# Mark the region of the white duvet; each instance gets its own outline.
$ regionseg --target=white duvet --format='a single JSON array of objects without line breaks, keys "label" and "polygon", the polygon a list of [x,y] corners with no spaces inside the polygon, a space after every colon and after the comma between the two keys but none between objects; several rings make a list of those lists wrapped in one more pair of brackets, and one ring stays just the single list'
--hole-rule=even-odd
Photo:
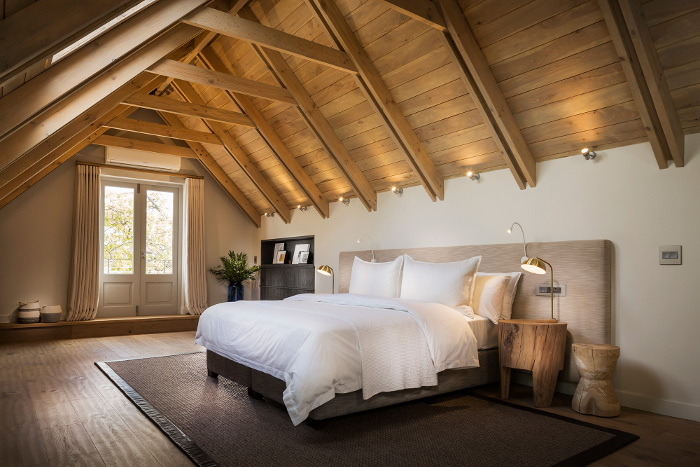
[{"label": "white duvet", "polygon": [[313,409],[333,399],[336,393],[346,393],[362,389],[364,400],[378,393],[437,384],[437,373],[446,369],[478,367],[477,341],[465,318],[452,308],[439,304],[347,294],[324,295],[318,294],[302,294],[280,301],[243,301],[217,304],[207,309],[200,318],[196,338],[197,344],[235,361],[285,381],[284,402],[294,425],[301,423]]}]

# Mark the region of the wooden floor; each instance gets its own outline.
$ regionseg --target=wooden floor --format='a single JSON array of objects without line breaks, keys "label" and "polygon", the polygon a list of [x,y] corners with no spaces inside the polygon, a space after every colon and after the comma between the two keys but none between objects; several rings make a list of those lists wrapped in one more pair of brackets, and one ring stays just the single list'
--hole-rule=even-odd
[{"label": "wooden floor", "polygon": [[[202,349],[193,344],[194,332],[157,334],[0,344],[0,466],[61,465],[166,466],[191,465],[188,459],[118,391],[94,365],[94,361],[142,357],[190,352]],[[602,460],[598,465],[633,466],[647,464],[700,465],[700,423],[623,408],[622,416],[612,419],[600,419],[577,414],[570,410],[570,397],[557,395],[549,411],[638,434],[642,439]],[[531,388],[514,385],[511,389],[511,401],[531,406]],[[494,396],[498,394],[498,385],[483,387],[480,392]]]}]

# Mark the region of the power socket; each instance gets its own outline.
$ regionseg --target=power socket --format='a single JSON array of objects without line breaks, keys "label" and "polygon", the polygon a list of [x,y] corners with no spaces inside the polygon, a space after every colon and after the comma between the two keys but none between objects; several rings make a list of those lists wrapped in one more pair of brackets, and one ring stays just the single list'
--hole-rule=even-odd
[{"label": "power socket", "polygon": [[[551,296],[550,285],[548,284],[537,284],[536,287],[536,295],[541,296]],[[554,284],[554,296],[566,296],[566,285],[560,284]]]}]

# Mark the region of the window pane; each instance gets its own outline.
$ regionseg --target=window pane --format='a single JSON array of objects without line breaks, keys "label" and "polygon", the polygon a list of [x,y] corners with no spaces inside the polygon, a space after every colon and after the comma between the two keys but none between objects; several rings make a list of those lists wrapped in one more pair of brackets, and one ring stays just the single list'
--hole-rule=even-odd
[{"label": "window pane", "polygon": [[146,255],[146,274],[172,274],[173,266],[172,261],[173,257],[174,203],[174,193],[170,192],[147,190]]},{"label": "window pane", "polygon": [[105,186],[104,238],[103,252],[104,262],[104,274],[133,274],[134,264],[133,258],[134,250],[134,189],[130,188],[111,186]]}]

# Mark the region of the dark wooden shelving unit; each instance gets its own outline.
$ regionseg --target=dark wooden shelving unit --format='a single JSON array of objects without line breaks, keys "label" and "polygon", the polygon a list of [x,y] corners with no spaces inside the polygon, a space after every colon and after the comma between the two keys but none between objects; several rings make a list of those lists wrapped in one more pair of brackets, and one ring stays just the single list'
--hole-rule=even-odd
[{"label": "dark wooden shelving unit", "polygon": [[[296,237],[261,240],[260,299],[265,300],[279,300],[302,293],[315,293],[314,236]],[[307,264],[291,264],[292,258],[295,248],[298,244],[309,244],[309,256]],[[275,243],[284,243],[287,254],[284,264],[273,264]]]}]

